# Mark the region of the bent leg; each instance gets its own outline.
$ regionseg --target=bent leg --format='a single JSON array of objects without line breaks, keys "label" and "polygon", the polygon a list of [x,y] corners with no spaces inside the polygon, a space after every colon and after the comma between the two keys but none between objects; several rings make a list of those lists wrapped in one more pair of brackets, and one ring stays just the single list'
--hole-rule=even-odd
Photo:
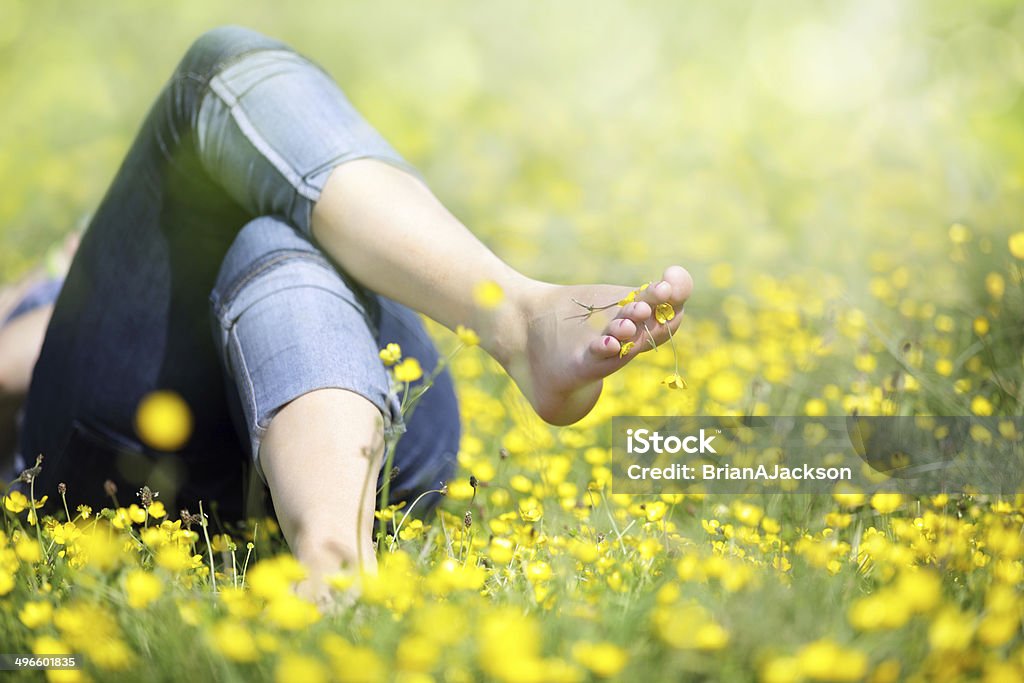
[{"label": "bent leg", "polygon": [[[629,295],[630,287],[603,285],[561,287],[531,280],[501,261],[442,205],[413,171],[359,115],[328,76],[295,53],[267,51],[232,64],[212,76],[197,115],[198,149],[204,168],[249,212],[281,215],[317,242],[348,274],[365,287],[426,314],[450,328],[465,324],[480,332],[483,347],[504,365],[543,419],[559,424],[574,422],[591,409],[600,392],[602,378],[619,369],[651,344],[663,343],[680,323],[682,308],[693,286],[688,272],[677,266],[665,269],[661,279],[635,295],[636,303],[620,310],[614,304]],[[496,307],[481,305],[473,296],[476,286],[493,281],[505,292],[506,304]],[[602,310],[586,326],[579,323],[583,305]],[[673,314],[654,315],[655,307],[669,305]]]},{"label": "bent leg", "polygon": [[367,399],[351,391],[327,388],[309,392],[282,407],[271,420],[260,447],[260,458],[282,531],[294,555],[310,572],[303,591],[307,597],[321,601],[327,594],[323,580],[343,567],[358,567],[365,571],[374,571],[376,567],[372,536],[377,484],[384,444],[379,409]]},{"label": "bent leg", "polygon": [[294,554],[318,577],[345,564],[374,567],[371,537],[375,496],[385,431],[398,427],[402,417],[381,360],[365,295],[349,286],[318,250],[288,225],[274,218],[259,218],[245,226],[227,253],[211,297],[216,336],[229,385],[239,398],[237,417],[259,473],[267,483],[279,524]]},{"label": "bent leg", "polygon": [[[59,480],[82,470],[94,442],[107,451],[177,463],[192,459],[208,478],[233,488],[241,456],[227,413],[229,398],[221,389],[218,353],[208,331],[208,299],[227,252],[243,226],[259,214],[284,216],[301,229],[308,228],[309,185],[334,163],[359,156],[387,156],[386,144],[364,123],[322,71],[281,44],[251,31],[230,27],[206,33],[193,44],[152,107],[118,173],[84,235],[44,342],[25,410],[22,452],[45,453],[46,464],[36,486],[52,494]],[[140,439],[133,428],[138,407],[150,391],[174,391],[188,403],[195,421],[190,440],[169,459]],[[83,493],[103,493],[91,482],[81,481]]]}]

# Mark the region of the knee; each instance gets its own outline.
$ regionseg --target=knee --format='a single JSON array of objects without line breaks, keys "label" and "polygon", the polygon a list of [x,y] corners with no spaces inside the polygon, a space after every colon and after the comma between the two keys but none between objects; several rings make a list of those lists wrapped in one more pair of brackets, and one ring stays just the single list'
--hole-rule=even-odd
[{"label": "knee", "polygon": [[307,240],[298,234],[292,226],[278,218],[267,216],[261,216],[249,222],[241,229],[223,258],[214,289],[214,299],[220,293],[233,288],[233,284],[250,277],[258,264],[273,256],[288,253],[304,253],[314,255],[319,254],[318,250]]},{"label": "knee", "polygon": [[189,47],[178,70],[194,73],[206,73],[211,74],[222,64],[233,57],[258,49],[283,47],[281,44],[253,30],[237,25],[224,25],[206,31],[198,36]]},{"label": "knee", "polygon": [[231,25],[226,25],[207,30],[194,39],[186,51],[182,61],[182,69],[204,62],[216,62],[215,58],[211,61],[210,57],[220,54],[230,42],[232,36],[239,27]]},{"label": "knee", "polygon": [[262,35],[238,25],[222,25],[205,31],[194,39],[188,50],[188,54],[200,54],[219,53],[228,49],[241,38]]}]

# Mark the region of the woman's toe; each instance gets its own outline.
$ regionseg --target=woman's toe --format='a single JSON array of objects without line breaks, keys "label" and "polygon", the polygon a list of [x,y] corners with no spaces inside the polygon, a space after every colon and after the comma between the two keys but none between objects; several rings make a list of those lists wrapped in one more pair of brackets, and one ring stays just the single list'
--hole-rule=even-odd
[{"label": "woman's toe", "polygon": [[644,301],[635,301],[624,306],[617,317],[619,319],[628,319],[638,326],[651,317],[653,310],[650,304]]},{"label": "woman's toe", "polygon": [[618,355],[621,348],[619,340],[612,336],[608,335],[603,335],[596,338],[589,344],[588,349],[590,353],[600,359],[610,358]]},{"label": "woman's toe", "polygon": [[637,324],[628,318],[616,318],[608,325],[605,331],[606,334],[612,336],[621,342],[627,341],[635,336],[637,332]]},{"label": "woman's toe", "polygon": [[670,302],[673,294],[673,288],[672,284],[664,280],[653,284],[641,292],[638,298],[639,301],[648,303],[652,309],[661,304]]},{"label": "woman's toe", "polygon": [[682,305],[691,296],[693,288],[693,279],[687,270],[677,265],[667,267],[663,274],[663,282],[668,284],[670,291],[669,300],[677,307]]}]

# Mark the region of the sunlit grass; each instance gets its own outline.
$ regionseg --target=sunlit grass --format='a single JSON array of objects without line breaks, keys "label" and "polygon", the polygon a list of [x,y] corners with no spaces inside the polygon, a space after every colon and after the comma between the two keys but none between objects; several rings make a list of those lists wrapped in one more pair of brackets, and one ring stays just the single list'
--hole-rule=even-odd
[{"label": "sunlit grass", "polygon": [[[50,679],[252,680],[575,681],[590,678],[748,680],[1022,680],[1022,500],[975,496],[615,496],[609,490],[610,417],[617,415],[1023,415],[1024,411],[1024,129],[1020,128],[1024,13],[1015,3],[898,5],[892,3],[652,5],[450,3],[444,11],[401,4],[311,4],[299,12],[260,2],[231,7],[188,2],[149,9],[146,23],[130,24],[126,2],[39,9],[18,1],[0,32],[0,87],[12,103],[0,134],[0,281],[13,280],[96,205],[149,100],[191,38],[215,23],[240,21],[285,38],[326,65],[365,113],[424,173],[440,196],[505,258],[532,275],[564,281],[648,282],[670,261],[687,265],[698,283],[673,347],[649,353],[609,380],[596,410],[577,426],[555,430],[540,423],[467,329],[455,336],[431,328],[452,358],[466,430],[440,516],[422,523],[401,509],[381,511],[399,533],[380,538],[378,577],[336,576],[339,596],[359,588],[353,603],[325,617],[289,590],[302,575],[271,520],[252,520],[246,532],[205,540],[200,519],[136,500],[102,511],[76,508],[75,491],[66,491],[66,513],[31,524],[32,499],[6,497],[0,559],[0,631],[6,652],[84,653],[84,672],[48,672]],[[399,364],[401,379],[413,379],[419,366]]]}]

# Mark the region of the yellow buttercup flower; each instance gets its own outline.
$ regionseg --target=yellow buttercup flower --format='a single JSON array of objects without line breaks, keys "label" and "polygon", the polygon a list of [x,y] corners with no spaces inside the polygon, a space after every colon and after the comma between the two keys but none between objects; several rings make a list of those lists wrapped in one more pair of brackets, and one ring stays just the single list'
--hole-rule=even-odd
[{"label": "yellow buttercup flower", "polygon": [[21,535],[15,544],[15,552],[17,557],[27,564],[39,563],[42,558],[42,552],[38,541],[34,538],[25,535]]},{"label": "yellow buttercup flower", "polygon": [[6,509],[16,514],[17,514],[25,510],[29,503],[28,498],[19,491],[14,491],[4,497],[4,505]]},{"label": "yellow buttercup flower", "polygon": [[404,525],[399,533],[400,540],[410,541],[420,537],[423,534],[427,527],[424,526],[422,521],[418,519],[414,519]]},{"label": "yellow buttercup flower", "polygon": [[385,348],[380,351],[379,356],[386,366],[391,366],[398,362],[401,358],[402,351],[398,343],[388,343]]},{"label": "yellow buttercup flower", "polygon": [[572,653],[575,660],[596,675],[605,678],[616,676],[625,667],[629,660],[628,654],[624,649],[610,642],[591,643],[587,642],[579,642],[573,646]]},{"label": "yellow buttercup flower", "polygon": [[475,331],[462,325],[458,325],[456,329],[456,334],[461,343],[470,347],[479,345],[480,339]]},{"label": "yellow buttercup flower", "polygon": [[315,605],[289,592],[273,598],[267,608],[266,613],[269,620],[276,625],[284,629],[294,631],[304,629],[320,620],[320,614]]},{"label": "yellow buttercup flower", "polygon": [[281,657],[276,666],[274,675],[275,683],[326,683],[330,678],[330,674],[326,666],[318,660],[312,657],[296,653],[287,653]]},{"label": "yellow buttercup flower", "polygon": [[137,524],[145,523],[147,516],[146,510],[135,504],[131,504],[128,509],[127,513],[130,520]]},{"label": "yellow buttercup flower", "polygon": [[34,629],[49,623],[52,619],[53,609],[52,605],[48,602],[27,602],[19,612],[18,615],[21,622],[30,629]]},{"label": "yellow buttercup flower", "polygon": [[832,495],[833,499],[842,506],[846,508],[853,508],[861,506],[867,501],[867,495],[856,487],[842,482],[836,485]]},{"label": "yellow buttercup flower", "polygon": [[666,302],[657,305],[655,308],[655,318],[659,324],[665,324],[675,318],[675,312],[671,304]]},{"label": "yellow buttercup flower", "polygon": [[1008,247],[1011,254],[1017,259],[1024,260],[1024,231],[1011,235],[1008,240]]},{"label": "yellow buttercup flower", "polygon": [[974,397],[971,402],[971,411],[975,414],[981,416],[989,416],[993,414],[994,408],[991,402],[986,397],[978,395]]},{"label": "yellow buttercup flower", "polygon": [[870,504],[875,510],[883,514],[891,513],[900,507],[903,501],[902,495],[897,493],[876,493],[871,498]]},{"label": "yellow buttercup flower", "polygon": [[726,405],[735,403],[741,400],[744,396],[746,390],[746,386],[743,380],[733,372],[726,370],[715,374],[708,382],[707,389],[710,396],[713,400]]},{"label": "yellow buttercup flower", "polygon": [[160,501],[155,501],[150,504],[146,511],[150,518],[159,519],[165,516],[166,512],[164,504]]},{"label": "yellow buttercup flower", "polygon": [[728,644],[730,639],[728,631],[718,623],[712,622],[699,625],[697,628],[694,637],[694,643],[697,649],[705,651],[711,651],[720,650]]},{"label": "yellow buttercup flower", "polygon": [[417,359],[413,358],[407,358],[394,368],[394,374],[397,381],[405,383],[410,383],[420,379],[423,375],[423,371]]},{"label": "yellow buttercup flower", "polygon": [[867,657],[862,652],[846,649],[829,640],[818,640],[803,647],[797,657],[801,672],[804,676],[813,680],[830,681],[857,681],[863,678],[867,670]]},{"label": "yellow buttercup flower", "polygon": [[292,555],[279,555],[279,556],[262,561],[249,570],[246,578],[252,592],[258,596],[271,600],[290,594],[292,585],[306,577],[306,570]]},{"label": "yellow buttercup flower", "polygon": [[17,514],[31,507],[38,509],[44,505],[48,498],[45,494],[42,498],[35,501],[34,506],[29,499],[29,498],[19,491],[13,491],[4,497],[4,505],[7,510]]},{"label": "yellow buttercup flower", "polygon": [[1005,278],[999,273],[995,272],[991,272],[986,275],[985,282],[985,286],[986,290],[993,299],[997,300],[1001,300],[1005,292]]},{"label": "yellow buttercup flower", "polygon": [[963,244],[971,240],[971,234],[968,228],[962,224],[958,223],[954,223],[948,230],[948,234],[951,241],[956,244]]},{"label": "yellow buttercup flower", "polygon": [[519,513],[524,522],[535,522],[541,519],[544,513],[543,505],[535,498],[531,497],[519,502]]},{"label": "yellow buttercup flower", "polygon": [[125,588],[130,606],[136,609],[141,609],[158,599],[163,590],[162,580],[153,573],[139,569],[130,571],[125,580]]},{"label": "yellow buttercup flower", "polygon": [[260,654],[255,641],[250,631],[242,622],[231,619],[222,621],[215,625],[212,630],[212,638],[215,648],[228,659],[238,662],[252,662],[259,659]]},{"label": "yellow buttercup flower", "polygon": [[187,549],[173,544],[168,544],[160,547],[156,554],[155,560],[158,565],[172,572],[179,572],[188,569],[192,564],[192,559]]},{"label": "yellow buttercup flower", "polygon": [[473,294],[475,302],[483,308],[492,309],[500,305],[504,298],[504,293],[500,285],[493,281],[488,280],[478,283],[474,289]]},{"label": "yellow buttercup flower", "polygon": [[623,357],[628,354],[635,345],[635,342],[631,341],[626,342],[622,343],[619,353],[619,358]]},{"label": "yellow buttercup flower", "polygon": [[962,613],[954,608],[945,608],[933,621],[928,632],[928,640],[934,650],[958,652],[966,650],[969,646],[974,634],[975,627],[973,618],[969,615]]},{"label": "yellow buttercup flower", "polygon": [[33,653],[40,655],[54,655],[71,654],[72,650],[62,641],[50,635],[44,635],[34,640],[32,646]]},{"label": "yellow buttercup flower", "polygon": [[673,374],[666,376],[661,383],[669,387],[667,388],[678,390],[687,389],[687,382],[678,374],[673,373]]},{"label": "yellow buttercup flower", "polygon": [[776,657],[766,662],[762,668],[760,674],[760,680],[764,683],[797,683],[801,678],[800,665],[798,660],[794,657]]},{"label": "yellow buttercup flower", "polygon": [[149,446],[160,451],[176,451],[185,445],[191,436],[193,428],[193,418],[190,408],[178,393],[167,390],[160,390],[149,393],[140,402],[136,411],[135,426],[140,439]]},{"label": "yellow buttercup flower", "polygon": [[507,538],[495,536],[491,541],[489,548],[489,555],[492,561],[500,565],[508,564],[514,558],[514,545],[512,541]]}]

